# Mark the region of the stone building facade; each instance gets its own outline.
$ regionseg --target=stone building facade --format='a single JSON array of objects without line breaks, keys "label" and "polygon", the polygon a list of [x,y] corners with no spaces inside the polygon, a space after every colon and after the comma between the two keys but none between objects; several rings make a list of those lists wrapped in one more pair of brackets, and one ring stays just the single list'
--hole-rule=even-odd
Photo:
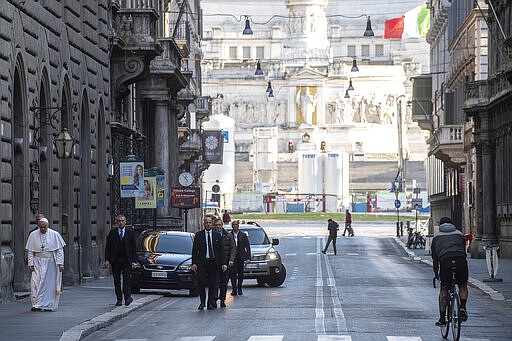
[{"label": "stone building facade", "polygon": [[[48,218],[51,226],[62,234],[66,242],[64,279],[68,282],[78,282],[80,276],[91,276],[98,272],[104,240],[110,226],[108,217],[107,156],[111,148],[109,127],[110,115],[109,31],[109,1],[77,1],[64,2],[48,1],[1,1],[0,6],[0,65],[1,164],[0,171],[1,184],[0,237],[1,241],[0,284],[0,299],[4,301],[13,297],[13,291],[27,291],[29,283],[29,272],[27,268],[24,249],[28,234],[34,227],[34,215],[41,212]],[[76,140],[72,159],[57,159],[52,142],[53,135],[65,127]]]},{"label": "stone building facade", "polygon": [[[116,214],[126,214],[129,224],[138,231],[152,226],[183,229],[182,212],[170,206],[168,198],[170,186],[177,186],[177,174],[186,169],[194,174],[196,183],[206,165],[201,161],[201,143],[191,143],[191,137],[200,134],[189,127],[207,118],[210,112],[208,98],[201,98],[201,80],[198,59],[200,53],[199,44],[200,10],[199,1],[131,0],[0,1],[0,78],[1,178],[0,233],[1,256],[0,267],[0,302],[13,299],[15,291],[28,291],[29,277],[24,249],[28,234],[35,228],[34,215],[41,212],[48,217],[51,227],[59,231],[66,240],[64,281],[69,284],[79,283],[86,277],[96,277],[102,273],[104,242]],[[119,196],[119,163],[130,155],[136,155],[146,166],[166,175],[166,206],[153,210],[135,209],[133,198],[127,200]],[[58,159],[52,143],[54,135],[66,127],[75,140],[72,159]],[[200,210],[196,210],[188,217],[194,229],[200,226]]]}]

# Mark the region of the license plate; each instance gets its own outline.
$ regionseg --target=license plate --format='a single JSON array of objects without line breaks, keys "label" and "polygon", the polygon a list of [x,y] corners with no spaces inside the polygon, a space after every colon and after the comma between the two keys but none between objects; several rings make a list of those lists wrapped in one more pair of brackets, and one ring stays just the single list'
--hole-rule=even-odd
[{"label": "license plate", "polygon": [[152,272],[151,275],[154,278],[167,278],[167,273],[165,272]]},{"label": "license plate", "polygon": [[254,264],[248,263],[250,264],[246,264],[246,268],[249,269],[256,269],[258,268],[258,264]]}]

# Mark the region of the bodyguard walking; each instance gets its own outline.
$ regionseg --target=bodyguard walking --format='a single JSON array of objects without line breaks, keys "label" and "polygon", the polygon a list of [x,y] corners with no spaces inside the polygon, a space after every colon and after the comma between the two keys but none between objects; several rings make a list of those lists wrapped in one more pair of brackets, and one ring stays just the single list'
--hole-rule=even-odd
[{"label": "bodyguard walking", "polygon": [[247,235],[243,232],[239,231],[239,221],[235,219],[232,223],[232,233],[236,246],[236,254],[233,267],[232,267],[230,276],[231,278],[232,290],[231,295],[235,296],[238,295],[243,295],[242,287],[244,276],[244,265],[250,262],[251,258],[251,250],[249,241]]},{"label": "bodyguard walking", "polygon": [[[118,215],[116,218],[117,227],[111,229],[107,237],[105,251],[105,267],[112,266],[112,272],[114,280],[115,293],[117,298],[115,306],[121,306],[123,297],[127,306],[132,303],[133,299],[131,296],[131,281],[130,277],[131,269],[136,266],[136,253],[135,236],[132,229],[125,228],[127,218],[123,215]],[[121,274],[122,276],[122,287],[121,284]]]},{"label": "bodyguard walking", "polygon": [[[216,308],[216,291],[215,289],[218,270],[227,271],[227,261],[225,261],[223,246],[221,237],[219,233],[213,230],[213,222],[211,217],[208,216],[204,218],[204,229],[196,233],[193,241],[192,258],[192,263],[191,267],[192,271],[197,272],[198,280],[198,289],[200,300],[199,310],[203,310],[207,304],[207,309],[212,310]],[[208,299],[206,302],[206,294],[205,287],[208,286]]]},{"label": "bodyguard walking", "polygon": [[220,268],[218,272],[218,280],[220,291],[218,296],[220,300],[220,307],[226,307],[225,303],[227,290],[227,285],[229,270],[233,266],[236,253],[236,246],[232,235],[223,228],[223,223],[221,219],[216,219],[214,223],[215,229],[221,236],[225,258],[227,259],[228,270],[224,271]]}]

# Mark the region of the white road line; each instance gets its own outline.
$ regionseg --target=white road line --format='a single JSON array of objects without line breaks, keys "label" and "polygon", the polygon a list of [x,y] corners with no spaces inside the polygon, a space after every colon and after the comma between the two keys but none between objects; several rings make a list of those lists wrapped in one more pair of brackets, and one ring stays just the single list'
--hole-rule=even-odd
[{"label": "white road line", "polygon": [[211,341],[215,339],[215,336],[191,336],[189,337],[182,337],[175,340],[177,341]]},{"label": "white road line", "polygon": [[258,336],[253,336],[249,337],[248,341],[282,341],[284,336],[280,335],[260,335]]},{"label": "white road line", "polygon": [[360,254],[358,253],[347,253],[347,255],[352,256],[357,256]]},{"label": "white road line", "polygon": [[326,266],[328,277],[328,285],[331,289],[331,296],[333,305],[333,309],[334,315],[336,319],[337,329],[338,333],[342,332],[346,332],[348,331],[345,318],[344,313],[341,306],[341,302],[339,296],[336,286],[336,282],[333,274],[331,265],[330,264],[329,257],[325,256],[324,259]]},{"label": "white road line", "polygon": [[334,340],[339,341],[351,341],[352,339],[353,338],[349,335],[320,335],[317,337],[317,341],[330,341]]},{"label": "white road line", "polygon": [[[321,258],[322,254],[318,253],[316,259],[316,267],[317,271],[316,284],[316,295],[315,318],[315,330],[317,334],[325,334],[325,329],[323,303],[323,278]],[[317,238],[316,249],[320,251],[322,246],[321,244],[323,240],[322,238]]]},{"label": "white road line", "polygon": [[305,254],[309,256],[314,255],[318,255],[321,253],[319,252],[309,252],[311,253],[307,253]]},{"label": "white road line", "polygon": [[422,341],[422,339],[421,337],[403,336],[387,336],[387,340],[390,341]]},{"label": "white road line", "polygon": [[289,253],[285,254],[285,256],[295,256],[298,254],[296,253]]}]

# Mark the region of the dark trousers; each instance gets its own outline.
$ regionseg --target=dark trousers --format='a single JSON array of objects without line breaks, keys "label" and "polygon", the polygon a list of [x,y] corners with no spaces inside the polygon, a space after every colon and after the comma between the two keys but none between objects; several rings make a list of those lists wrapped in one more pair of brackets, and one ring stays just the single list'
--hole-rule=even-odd
[{"label": "dark trousers", "polygon": [[213,305],[216,301],[216,280],[218,271],[218,267],[214,259],[206,260],[206,263],[203,267],[199,269],[200,272],[198,280],[198,291],[201,303],[206,305],[206,286],[208,286],[208,305]]},{"label": "dark trousers", "polygon": [[337,234],[332,234],[330,233],[326,244],[324,250],[324,252],[326,252],[332,240],[334,252],[336,255],[337,251],[336,244]]},{"label": "dark trousers", "polygon": [[237,287],[240,291],[241,290],[244,277],[244,262],[241,258],[237,257],[235,257],[234,264],[230,272],[231,283],[233,291],[237,291]]},{"label": "dark trousers", "polygon": [[[116,261],[116,262],[112,264],[112,272],[114,280],[114,284],[117,301],[122,301],[123,295],[125,300],[131,297],[131,277],[130,279],[131,266],[125,262],[120,261]],[[122,275],[122,290],[121,287],[121,273]]]},{"label": "dark trousers", "polygon": [[219,270],[218,273],[218,282],[220,291],[219,296],[218,296],[221,301],[224,301],[226,298],[227,288],[228,276],[229,270],[225,271]]}]

